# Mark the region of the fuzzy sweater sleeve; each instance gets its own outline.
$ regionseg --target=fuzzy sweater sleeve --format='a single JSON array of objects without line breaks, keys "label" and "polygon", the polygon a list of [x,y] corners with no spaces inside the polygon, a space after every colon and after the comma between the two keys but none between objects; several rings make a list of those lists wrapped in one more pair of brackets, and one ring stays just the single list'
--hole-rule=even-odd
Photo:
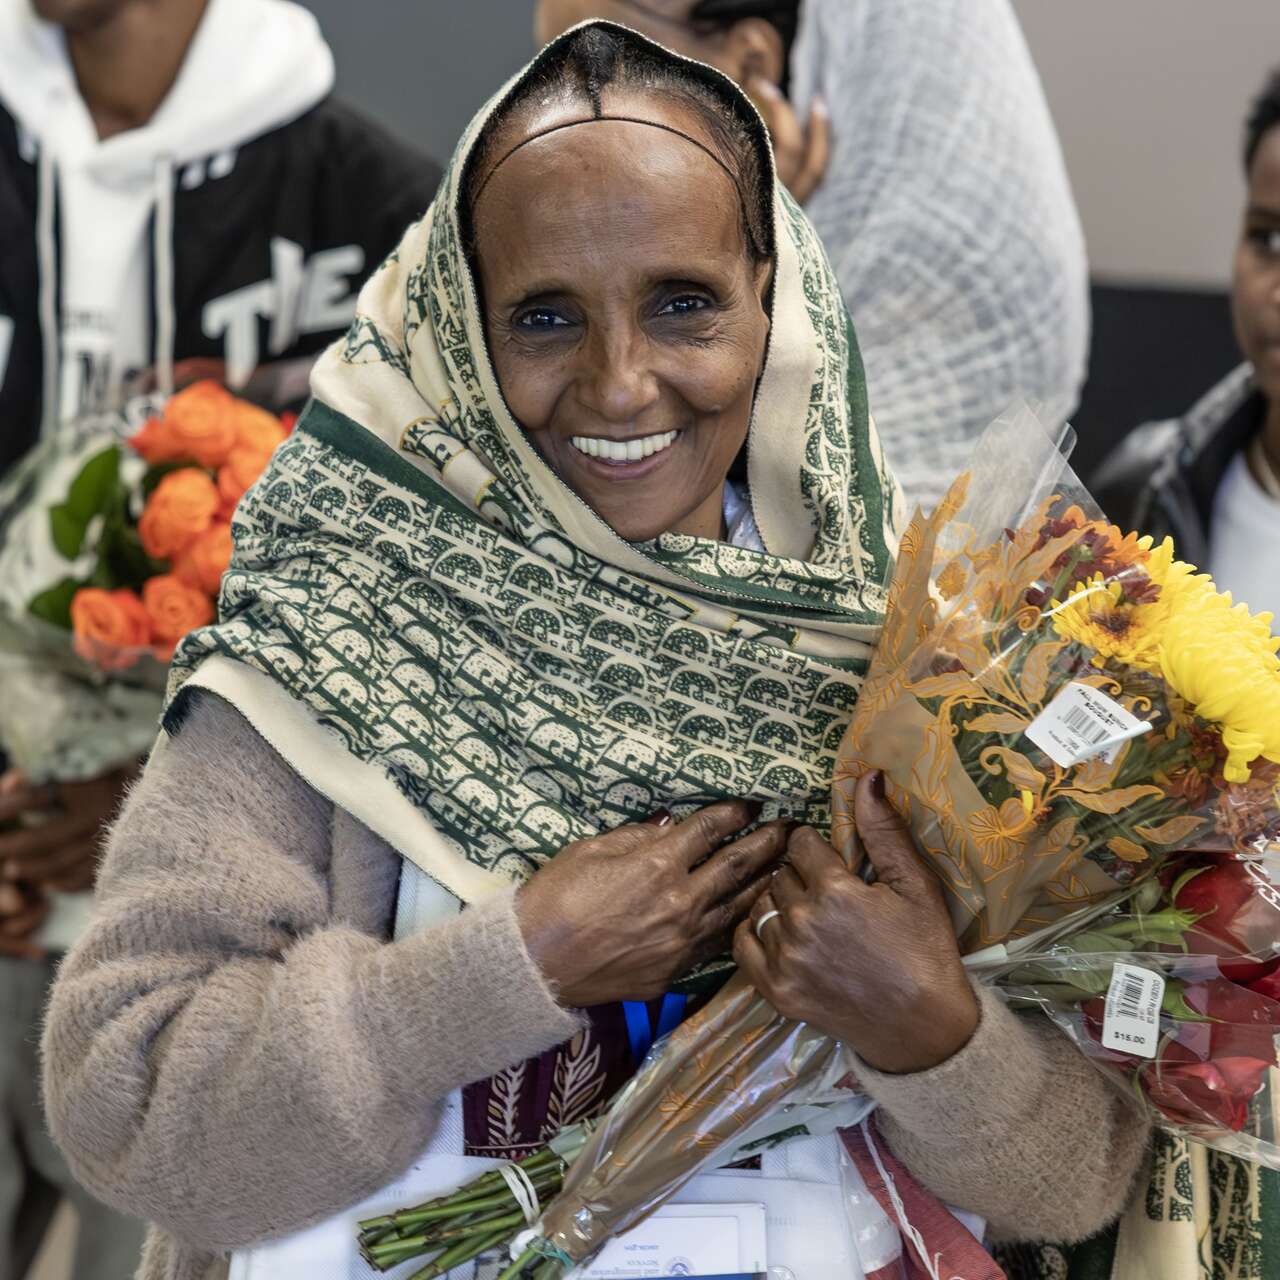
[{"label": "fuzzy sweater sleeve", "polygon": [[1095,1233],[1123,1211],[1137,1171],[1142,1167],[1150,1133],[1149,1123],[1058,1030],[1041,1018],[1016,1015],[990,990],[980,992],[981,1022],[969,1042],[951,1058],[931,1070],[907,1075],[882,1074],[858,1060],[856,1077],[881,1106],[879,1126],[889,1146],[918,1179],[943,1200],[983,1216],[997,1239],[1075,1242]]},{"label": "fuzzy sweater sleeve", "polygon": [[44,1082],[50,1127],[80,1180],[107,1203],[161,1225],[187,1244],[217,1252],[297,1229],[357,1202],[405,1170],[431,1138],[440,1099],[453,1088],[548,1048],[575,1033],[578,1020],[558,1006],[523,945],[510,892],[499,893],[446,922],[400,942],[386,941],[400,862],[390,848],[310,789],[228,704],[207,696],[196,702],[178,734],[158,747],[110,834],[93,925],[62,966],[48,1012],[44,1040]]}]

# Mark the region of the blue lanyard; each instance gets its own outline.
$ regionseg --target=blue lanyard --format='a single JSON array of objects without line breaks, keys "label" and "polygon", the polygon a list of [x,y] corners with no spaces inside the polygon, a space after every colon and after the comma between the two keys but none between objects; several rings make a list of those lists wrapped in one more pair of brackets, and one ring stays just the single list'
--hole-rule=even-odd
[{"label": "blue lanyard", "polygon": [[622,1002],[634,1062],[637,1068],[643,1062],[654,1042],[663,1038],[675,1029],[683,1019],[687,998],[684,994],[668,993],[663,996],[658,1016],[656,1031],[652,1028],[647,1003],[639,1001]]}]

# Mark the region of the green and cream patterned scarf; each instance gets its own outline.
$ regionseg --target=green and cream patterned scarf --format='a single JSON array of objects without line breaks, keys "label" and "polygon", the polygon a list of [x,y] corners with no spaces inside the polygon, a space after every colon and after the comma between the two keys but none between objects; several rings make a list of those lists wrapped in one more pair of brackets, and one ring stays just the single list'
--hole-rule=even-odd
[{"label": "green and cream patterned scarf", "polygon": [[[530,872],[567,842],[652,814],[742,795],[825,826],[832,763],[881,622],[900,506],[869,419],[856,340],[828,262],[805,216],[775,182],[773,204],[776,263],[770,348],[755,402],[748,447],[749,492],[766,553],[680,535],[626,544],[551,472],[511,416],[495,381],[458,218],[465,163],[501,93],[466,131],[433,205],[363,288],[348,337],[325,352],[313,374],[313,402],[235,515],[235,558],[223,584],[218,623],[189,636],[174,662],[167,725],[181,722],[183,689],[203,685],[232,700],[299,771],[462,901]],[[723,94],[744,97],[715,71],[696,69]]]},{"label": "green and cream patterned scarf", "polygon": [[1072,1244],[999,1245],[994,1252],[1010,1280],[1271,1280],[1280,1275],[1280,1173],[1159,1129],[1155,1132],[1149,1168],[1117,1223],[1083,1242]]}]

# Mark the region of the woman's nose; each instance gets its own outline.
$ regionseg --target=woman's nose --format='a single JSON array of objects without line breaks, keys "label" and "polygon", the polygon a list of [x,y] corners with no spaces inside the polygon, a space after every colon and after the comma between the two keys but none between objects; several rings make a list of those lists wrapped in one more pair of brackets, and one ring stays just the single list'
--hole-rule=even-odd
[{"label": "woman's nose", "polygon": [[632,421],[657,400],[659,394],[658,381],[648,359],[647,345],[640,336],[630,333],[601,334],[596,340],[587,344],[583,354],[585,364],[580,380],[580,398],[585,408],[607,421],[621,423]]}]

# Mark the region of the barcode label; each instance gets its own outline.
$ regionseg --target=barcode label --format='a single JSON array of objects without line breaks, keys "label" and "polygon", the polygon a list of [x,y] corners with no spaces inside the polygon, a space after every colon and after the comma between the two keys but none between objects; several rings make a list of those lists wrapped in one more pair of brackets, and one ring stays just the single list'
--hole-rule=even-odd
[{"label": "barcode label", "polygon": [[1088,685],[1073,681],[1063,687],[1029,726],[1025,735],[1060,767],[1069,767],[1099,755],[1106,757],[1126,741],[1149,731],[1150,724],[1135,717],[1116,701]]},{"label": "barcode label", "polygon": [[1161,1005],[1166,984],[1163,976],[1157,972],[1125,963],[1115,963],[1106,998],[1101,1044],[1106,1048],[1148,1058],[1155,1057],[1159,1036],[1159,1021]]}]

